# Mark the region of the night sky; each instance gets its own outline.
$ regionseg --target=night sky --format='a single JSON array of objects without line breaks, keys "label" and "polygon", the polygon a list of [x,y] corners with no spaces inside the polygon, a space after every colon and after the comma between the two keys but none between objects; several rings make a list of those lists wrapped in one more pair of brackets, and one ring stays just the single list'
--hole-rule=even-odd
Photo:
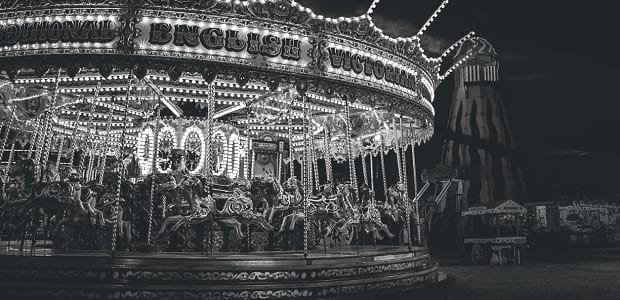
[{"label": "night sky", "polygon": [[[517,147],[523,157],[523,165],[529,182],[536,184],[554,181],[565,185],[598,189],[602,187],[620,190],[617,182],[620,178],[620,135],[618,123],[620,110],[617,76],[619,64],[616,54],[620,53],[617,40],[620,36],[620,20],[616,13],[614,1],[502,0],[456,0],[450,2],[427,32],[429,39],[422,40],[426,49],[440,53],[452,43],[472,29],[492,43],[500,55],[500,83]],[[395,37],[413,35],[439,5],[441,0],[382,0],[375,9],[372,20],[386,32]],[[434,103],[437,111],[436,124],[438,133],[434,139],[420,150],[419,163],[423,167],[432,167],[440,157],[441,135],[450,106],[454,79],[450,76],[440,87]],[[355,16],[364,13],[370,4],[370,0],[303,0],[299,2],[317,12],[329,16]]]}]

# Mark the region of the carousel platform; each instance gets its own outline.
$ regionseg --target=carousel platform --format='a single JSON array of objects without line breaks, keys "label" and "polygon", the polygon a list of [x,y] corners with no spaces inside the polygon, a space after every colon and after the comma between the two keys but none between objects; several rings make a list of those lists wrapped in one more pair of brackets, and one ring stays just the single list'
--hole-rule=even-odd
[{"label": "carousel platform", "polygon": [[338,250],[330,249],[326,255],[322,249],[311,251],[307,260],[298,252],[266,252],[246,254],[228,253],[216,253],[206,256],[202,253],[137,253],[119,252],[114,258],[103,252],[84,252],[56,253],[37,248],[32,256],[28,250],[24,255],[18,251],[8,251],[5,246],[0,253],[0,295],[2,299],[231,299],[281,299],[302,298],[313,299],[346,298],[362,294],[392,292],[413,289],[433,284],[438,281],[438,268],[425,249],[415,247],[411,253],[406,247],[375,246],[362,246]]}]

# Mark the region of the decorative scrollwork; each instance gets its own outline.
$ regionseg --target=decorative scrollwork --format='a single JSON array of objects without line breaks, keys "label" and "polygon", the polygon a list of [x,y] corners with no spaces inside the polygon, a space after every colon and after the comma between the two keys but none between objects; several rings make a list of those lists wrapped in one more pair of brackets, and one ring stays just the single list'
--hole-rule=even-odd
[{"label": "decorative scrollwork", "polygon": [[177,8],[193,10],[209,10],[214,8],[217,4],[218,0],[147,0],[143,2],[145,6],[150,6],[172,8]]},{"label": "decorative scrollwork", "polygon": [[116,44],[117,49],[122,51],[127,54],[133,53],[136,49],[137,45],[135,41],[142,34],[140,29],[135,25],[141,20],[141,16],[137,14],[135,8],[126,8],[123,12],[119,18],[120,26],[117,33],[119,40]]},{"label": "decorative scrollwork", "polygon": [[70,5],[106,6],[119,5],[126,5],[132,0],[85,0],[87,1],[79,0],[13,0],[8,0],[4,1],[0,1],[0,9],[4,9],[8,10],[12,9],[33,8],[45,8],[57,6]]}]

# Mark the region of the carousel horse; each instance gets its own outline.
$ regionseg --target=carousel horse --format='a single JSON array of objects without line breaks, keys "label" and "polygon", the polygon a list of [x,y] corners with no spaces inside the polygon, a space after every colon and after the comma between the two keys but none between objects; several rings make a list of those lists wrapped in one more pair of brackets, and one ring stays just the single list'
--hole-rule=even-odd
[{"label": "carousel horse", "polygon": [[257,211],[262,212],[265,218],[272,210],[272,208],[277,200],[278,182],[277,184],[276,179],[271,176],[267,176],[265,177],[257,177],[252,180],[250,187],[250,194],[253,201],[256,205],[255,206]]},{"label": "carousel horse", "polygon": [[[320,231],[325,232],[324,228],[329,226],[325,224],[331,224],[337,222],[340,218],[338,203],[338,199],[336,195],[331,195],[331,189],[327,189],[315,196],[310,196],[308,199],[308,214],[311,220],[317,221]],[[281,234],[285,232],[287,227],[289,231],[293,231],[297,223],[301,221],[305,221],[307,219],[303,208],[303,202],[299,202],[301,207],[296,207],[293,212],[283,218],[283,219],[279,232]]]},{"label": "carousel horse", "polygon": [[346,237],[349,244],[353,239],[352,228],[356,228],[359,230],[363,230],[367,233],[372,233],[375,239],[383,239],[382,232],[387,236],[391,238],[394,236],[386,225],[381,220],[379,211],[372,200],[373,196],[366,184],[363,184],[361,189],[362,203],[368,203],[363,206],[352,205],[350,199],[350,185],[339,185],[339,194],[343,197],[341,201],[344,215],[343,219],[331,226],[328,231],[328,235],[332,236],[337,235],[342,235]]},{"label": "carousel horse", "polygon": [[[250,183],[246,180],[238,180],[224,186],[223,193],[216,193],[217,196],[209,195],[209,188],[215,185],[214,181],[208,182],[205,177],[189,174],[185,167],[184,154],[176,149],[171,150],[172,180],[160,185],[159,189],[174,191],[175,202],[178,206],[183,199],[189,203],[190,215],[177,214],[166,218],[160,228],[159,235],[161,240],[170,234],[187,225],[201,223],[213,219],[220,227],[229,229],[236,238],[240,239],[244,236],[241,229],[243,225],[255,225],[262,229],[270,231],[272,227],[261,214],[254,212],[254,205],[248,194]],[[223,202],[222,208],[218,209],[218,202]],[[221,184],[217,187],[222,188]]]},{"label": "carousel horse", "polygon": [[403,196],[406,191],[402,183],[399,182],[388,188],[388,196],[381,209],[384,215],[389,218],[392,222],[396,223],[400,223],[405,222],[405,208],[403,199]]},{"label": "carousel horse", "polygon": [[189,205],[190,213],[194,214],[198,213],[199,207],[199,197],[205,197],[206,195],[205,191],[206,177],[191,174],[186,166],[186,151],[179,149],[172,149],[170,155],[170,160],[171,168],[170,175],[167,182],[158,184],[157,189],[158,191],[169,192],[169,195],[172,196],[173,203],[178,206],[185,202]]},{"label": "carousel horse", "polygon": [[[304,204],[302,194],[297,190],[299,186],[295,180],[289,180],[287,186],[289,190],[296,189],[292,193],[296,198],[290,198],[288,202],[297,204],[288,207],[288,214],[283,217],[280,226],[278,233],[284,238],[286,234],[295,232],[298,224],[305,222],[312,228],[316,228],[314,238],[322,237],[324,241],[330,227],[340,221],[342,217],[340,211],[338,194],[333,194],[331,186],[325,186],[319,189],[319,193],[308,197],[307,210],[304,210]],[[286,241],[283,238],[282,242]],[[290,200],[295,199],[294,202]]]},{"label": "carousel horse", "polygon": [[274,181],[274,186],[275,192],[274,203],[269,210],[269,221],[272,222],[274,215],[278,212],[288,212],[292,211],[291,214],[295,214],[302,204],[303,200],[301,189],[301,185],[299,181],[292,175],[282,186],[278,181]]},{"label": "carousel horse", "polygon": [[293,175],[285,182],[283,186],[276,182],[276,202],[272,208],[269,216],[269,220],[272,221],[275,213],[282,212],[286,214],[283,218],[280,228],[278,232],[280,234],[284,233],[287,226],[287,223],[291,231],[293,230],[297,222],[303,219],[303,198],[299,181]]},{"label": "carousel horse", "polygon": [[[241,188],[236,188],[228,195],[223,197],[221,193],[215,196],[207,195],[199,201],[200,208],[198,213],[184,216],[180,215],[171,216],[165,219],[159,231],[160,240],[186,226],[203,223],[209,221],[213,221],[223,229],[228,229],[236,239],[240,240],[245,237],[242,231],[242,225],[250,226],[253,225],[265,231],[270,231],[274,229],[265,219],[261,213],[254,212],[254,207],[252,199]],[[224,199],[221,210],[217,206],[217,198]],[[198,192],[196,194],[204,195]]]},{"label": "carousel horse", "polygon": [[[34,163],[30,160],[24,160],[16,162],[16,168],[12,170],[11,176],[16,182],[15,186],[23,191],[11,191],[13,195],[18,196],[17,200],[4,204],[0,209],[0,214],[6,216],[9,211],[23,220],[24,236],[28,225],[31,221],[35,231],[41,224],[41,219],[48,225],[52,219],[59,221],[54,231],[56,233],[60,225],[85,221],[89,224],[97,226],[111,223],[96,206],[96,196],[102,192],[101,186],[95,185],[82,186],[79,181],[79,175],[74,171],[67,181],[39,182],[34,182]],[[49,169],[43,173],[50,173]]]}]

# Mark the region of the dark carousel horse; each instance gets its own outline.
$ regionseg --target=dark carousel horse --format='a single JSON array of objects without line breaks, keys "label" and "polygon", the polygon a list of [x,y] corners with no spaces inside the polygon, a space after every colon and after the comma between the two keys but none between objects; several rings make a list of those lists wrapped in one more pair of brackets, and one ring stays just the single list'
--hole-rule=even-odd
[{"label": "dark carousel horse", "polygon": [[338,204],[338,196],[332,192],[331,186],[327,185],[322,187],[320,192],[316,195],[308,195],[307,214],[304,208],[304,203],[299,182],[293,177],[285,182],[285,187],[280,187],[281,193],[278,194],[279,205],[273,208],[274,211],[281,211],[285,212],[281,222],[278,234],[283,235],[294,233],[298,225],[306,222],[319,235],[314,235],[315,239],[310,241],[309,246],[314,247],[317,243],[317,238],[325,238],[330,227],[341,219],[340,208]]},{"label": "dark carousel horse", "polygon": [[[329,229],[329,236],[337,236],[341,235],[345,237],[347,244],[351,243],[354,237],[354,232],[362,230],[367,234],[371,234],[376,239],[383,240],[383,234],[391,239],[395,235],[391,233],[387,225],[382,222],[379,210],[371,199],[372,195],[367,187],[364,183],[361,189],[362,205],[352,205],[350,200],[350,189],[349,185],[339,185],[339,194],[341,198],[343,218]],[[359,243],[359,237],[357,242]]]},{"label": "dark carousel horse", "polygon": [[380,209],[381,214],[384,221],[394,232],[400,232],[406,225],[407,220],[406,217],[406,207],[404,197],[405,193],[406,193],[404,185],[399,182],[388,188],[386,201],[383,204]]},{"label": "dark carousel horse", "polygon": [[[22,234],[22,248],[26,232],[30,230],[34,232],[43,224],[50,225],[54,220],[57,224],[53,231],[57,237],[62,225],[84,222],[91,225],[103,226],[110,223],[110,220],[104,218],[103,213],[97,207],[97,195],[102,193],[101,187],[95,184],[86,186],[80,184],[77,172],[73,174],[67,181],[39,182],[34,182],[35,173],[33,160],[22,160],[17,162],[15,167],[11,172],[11,177],[14,178],[14,183],[10,188],[9,194],[16,197],[14,201],[6,202],[0,209],[0,215],[6,218],[9,215],[22,221],[16,226],[21,226]],[[35,240],[35,234],[33,234],[33,247]]]},{"label": "dark carousel horse", "polygon": [[[216,224],[227,232],[231,232],[235,238],[240,240],[244,237],[242,226],[254,226],[267,231],[272,230],[272,226],[266,221],[262,215],[254,211],[254,204],[247,194],[249,187],[249,183],[240,181],[226,181],[218,183],[217,180],[222,178],[215,177],[209,182],[205,176],[191,174],[187,171],[185,161],[185,151],[174,148],[171,153],[171,165],[172,169],[170,181],[158,185],[158,191],[168,193],[172,198],[174,205],[181,206],[185,203],[189,203],[189,211],[185,213],[179,211],[175,214],[166,218],[160,227],[158,240],[159,245],[173,233],[177,232],[181,229],[189,226],[208,222]],[[220,209],[218,203],[222,203]],[[211,191],[215,192],[211,196]]]}]

